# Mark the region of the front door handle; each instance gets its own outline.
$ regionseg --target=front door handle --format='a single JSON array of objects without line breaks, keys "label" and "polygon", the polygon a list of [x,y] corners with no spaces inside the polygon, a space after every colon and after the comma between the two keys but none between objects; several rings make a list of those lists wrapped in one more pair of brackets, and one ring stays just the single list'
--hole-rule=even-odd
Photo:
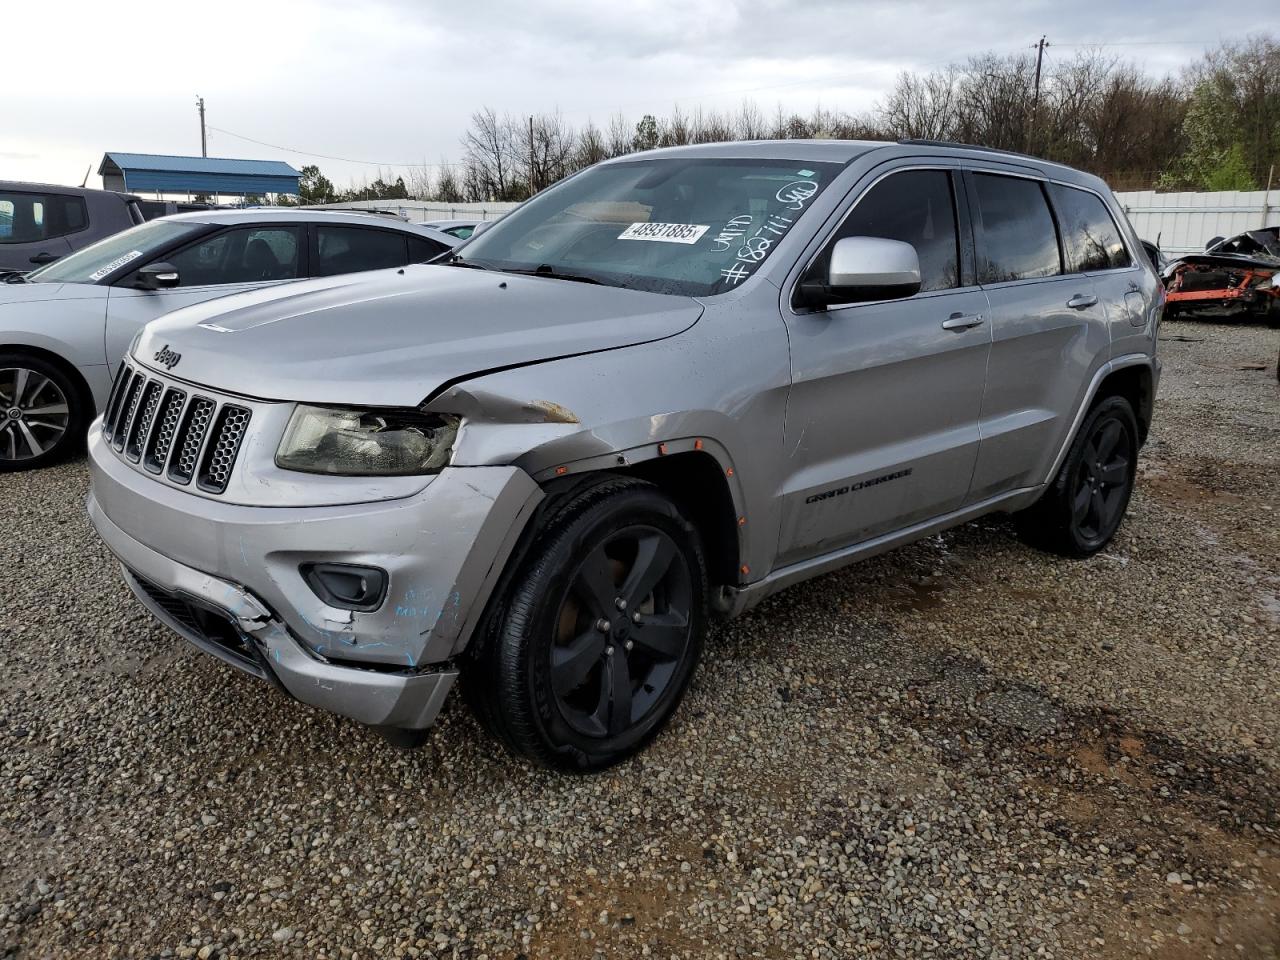
[{"label": "front door handle", "polygon": [[983,323],[985,319],[983,315],[979,314],[966,315],[958,313],[954,313],[946,320],[941,323],[942,329],[954,331],[962,331],[979,325]]},{"label": "front door handle", "polygon": [[1098,301],[1098,296],[1091,294],[1077,294],[1069,299],[1066,304],[1069,308],[1076,309],[1084,309],[1095,305]]},{"label": "front door handle", "polygon": [[47,252],[41,252],[29,258],[29,262],[38,265],[44,265],[55,261],[59,257]]}]

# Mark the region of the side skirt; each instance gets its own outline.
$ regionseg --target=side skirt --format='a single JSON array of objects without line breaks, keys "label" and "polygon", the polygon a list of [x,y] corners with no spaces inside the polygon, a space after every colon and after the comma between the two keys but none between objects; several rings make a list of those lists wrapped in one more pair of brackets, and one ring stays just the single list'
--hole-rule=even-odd
[{"label": "side skirt", "polygon": [[1038,486],[1013,490],[935,518],[829,553],[776,569],[763,579],[741,588],[725,588],[718,599],[717,612],[727,618],[735,617],[749,610],[769,596],[799,582],[828,573],[860,560],[866,559],[946,529],[962,524],[985,514],[999,511],[1012,512],[1030,506],[1045,488]]}]

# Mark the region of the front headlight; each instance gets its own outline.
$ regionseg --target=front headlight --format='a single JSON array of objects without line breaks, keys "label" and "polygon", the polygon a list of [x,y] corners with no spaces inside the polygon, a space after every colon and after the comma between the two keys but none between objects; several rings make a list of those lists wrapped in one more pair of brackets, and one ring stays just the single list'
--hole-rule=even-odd
[{"label": "front headlight", "polygon": [[398,476],[437,473],[448,464],[460,419],[451,415],[428,414],[413,410],[351,410],[299,405],[294,412],[276,454],[275,463],[282,469],[321,474],[348,476]]}]

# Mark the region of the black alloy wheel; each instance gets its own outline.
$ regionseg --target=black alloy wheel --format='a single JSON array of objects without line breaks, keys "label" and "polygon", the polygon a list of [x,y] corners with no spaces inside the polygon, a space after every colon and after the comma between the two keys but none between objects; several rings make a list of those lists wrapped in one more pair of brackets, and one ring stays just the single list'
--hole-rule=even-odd
[{"label": "black alloy wheel", "polygon": [[706,563],[698,532],[659,489],[639,479],[605,474],[553,495],[521,557],[509,569],[462,667],[462,685],[479,718],[510,750],[547,766],[579,772],[599,770],[641,750],[662,728],[677,708],[700,658],[706,622],[708,589]]},{"label": "black alloy wheel", "polygon": [[588,554],[579,566],[563,598],[556,621],[556,638],[550,648],[550,675],[556,703],[568,725],[584,735],[600,738],[620,735],[644,718],[666,691],[688,649],[691,640],[693,594],[689,567],[672,538],[661,530],[644,524],[620,529]]},{"label": "black alloy wheel", "polygon": [[1131,404],[1123,397],[1111,395],[1099,399],[1087,414],[1055,478],[1038,501],[1015,516],[1019,536],[1031,545],[1069,557],[1085,558],[1103,549],[1117,533],[1133,491],[1139,442],[1137,422]]}]

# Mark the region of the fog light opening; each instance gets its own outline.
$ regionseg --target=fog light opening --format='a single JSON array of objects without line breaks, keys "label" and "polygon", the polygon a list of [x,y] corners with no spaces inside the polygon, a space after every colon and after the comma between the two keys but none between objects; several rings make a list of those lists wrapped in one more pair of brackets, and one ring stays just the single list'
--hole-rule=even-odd
[{"label": "fog light opening", "polygon": [[361,612],[369,612],[377,609],[385,598],[388,580],[387,572],[379,568],[352,564],[323,562],[302,564],[299,569],[303,577],[315,594],[326,604],[337,608]]}]

